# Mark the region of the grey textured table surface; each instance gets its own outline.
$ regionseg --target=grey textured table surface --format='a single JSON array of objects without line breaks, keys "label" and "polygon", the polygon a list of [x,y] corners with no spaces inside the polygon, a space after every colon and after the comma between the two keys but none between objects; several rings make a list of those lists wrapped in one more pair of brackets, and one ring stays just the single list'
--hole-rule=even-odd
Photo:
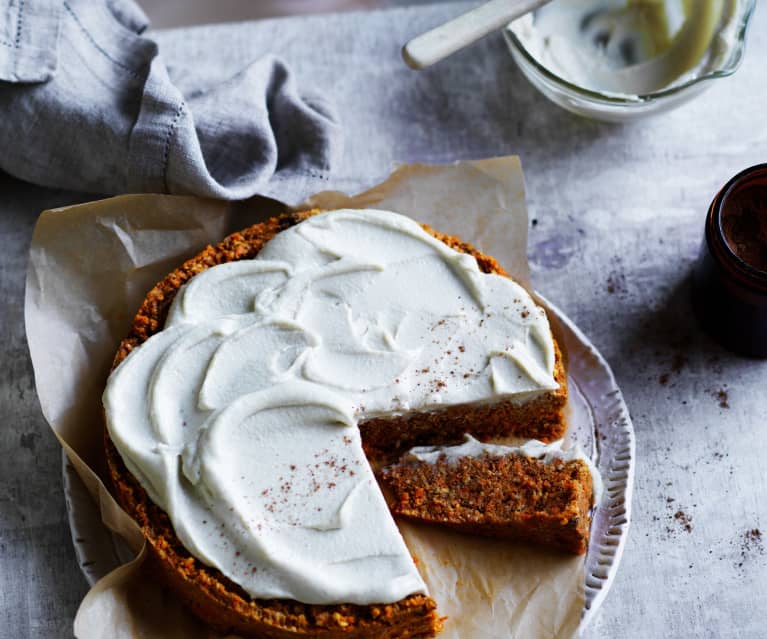
[{"label": "grey textured table surface", "polygon": [[[398,47],[409,36],[459,11],[460,5],[444,4],[376,13],[298,18],[275,22],[217,26],[161,34],[166,60],[196,78],[201,59],[213,57],[226,70],[269,50],[284,55],[302,80],[320,86],[337,100],[348,136],[345,159],[332,186],[353,191],[381,178],[398,161],[440,162],[513,153],[521,155],[526,175],[531,222],[529,250],[534,284],[580,326],[610,361],[632,413],[637,434],[637,473],[632,529],[619,576],[587,637],[764,637],[767,624],[767,555],[759,537],[749,532],[767,525],[767,480],[762,470],[767,422],[767,363],[737,358],[718,348],[700,332],[690,314],[688,278],[699,247],[705,210],[716,190],[738,170],[767,159],[767,12],[758,7],[745,62],[735,77],[718,82],[695,102],[655,119],[622,126],[597,124],[573,116],[548,103],[521,77],[497,36],[422,74],[412,73],[399,62]],[[71,637],[72,618],[87,588],[74,557],[63,503],[59,447],[40,414],[23,330],[23,290],[27,253],[36,216],[41,209],[94,198],[88,195],[41,189],[0,175],[0,415],[0,638]]]}]

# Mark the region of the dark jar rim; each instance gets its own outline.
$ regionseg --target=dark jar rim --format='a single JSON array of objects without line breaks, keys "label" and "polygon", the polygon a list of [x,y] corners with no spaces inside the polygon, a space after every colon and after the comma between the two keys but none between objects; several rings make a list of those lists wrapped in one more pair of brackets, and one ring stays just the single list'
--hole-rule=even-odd
[{"label": "dark jar rim", "polygon": [[763,181],[767,189],[767,163],[762,163],[750,167],[738,173],[727,182],[714,199],[708,212],[705,235],[709,250],[716,261],[742,284],[761,293],[767,293],[767,272],[756,268],[744,260],[736,253],[732,249],[726,239],[722,223],[722,213],[729,197],[735,192],[755,181]]}]

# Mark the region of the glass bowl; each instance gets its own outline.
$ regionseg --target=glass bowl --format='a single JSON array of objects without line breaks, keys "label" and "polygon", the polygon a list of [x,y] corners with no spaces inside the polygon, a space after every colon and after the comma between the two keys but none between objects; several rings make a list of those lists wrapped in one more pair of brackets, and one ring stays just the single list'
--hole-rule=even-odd
[{"label": "glass bowl", "polygon": [[547,98],[564,109],[589,118],[611,122],[623,122],[669,110],[697,96],[710,85],[712,80],[729,76],[735,72],[740,65],[745,49],[747,29],[756,5],[756,0],[733,0],[729,20],[718,36],[713,39],[706,56],[709,61],[702,69],[689,72],[664,89],[643,95],[627,95],[607,93],[588,89],[569,82],[540,63],[526,47],[512,29],[516,22],[507,26],[503,32],[513,58],[527,79]]}]

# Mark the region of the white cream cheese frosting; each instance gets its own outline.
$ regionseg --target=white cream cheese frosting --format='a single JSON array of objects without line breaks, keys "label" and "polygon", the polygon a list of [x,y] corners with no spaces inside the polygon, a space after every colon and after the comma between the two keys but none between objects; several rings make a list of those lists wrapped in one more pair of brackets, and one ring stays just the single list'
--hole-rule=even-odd
[{"label": "white cream cheese frosting", "polygon": [[581,447],[577,445],[567,449],[563,448],[564,440],[560,439],[548,444],[537,440],[530,440],[517,446],[481,442],[469,434],[465,434],[463,444],[448,446],[431,446],[415,447],[406,453],[406,458],[432,464],[441,459],[445,460],[449,463],[455,463],[466,457],[479,457],[483,455],[488,455],[492,457],[503,457],[507,455],[515,454],[549,463],[556,459],[567,462],[577,460],[582,461],[588,467],[592,481],[593,503],[598,505],[603,491],[603,482],[600,474],[593,462],[585,453]]},{"label": "white cream cheese frosting", "polygon": [[739,0],[556,0],[546,6],[511,23],[510,28],[531,55],[542,65],[565,80],[586,89],[625,98],[634,98],[662,90],[713,71],[720,64],[735,42],[734,18]]},{"label": "white cream cheese frosting", "polygon": [[468,403],[505,400],[524,402],[555,388],[555,352],[547,317],[522,287],[506,277],[481,273],[474,258],[451,249],[406,217],[391,212],[342,210],[317,215],[276,235],[254,259],[215,266],[192,278],[176,295],[164,329],[133,351],[111,375],[103,398],[109,434],[126,465],[157,505],[167,512],[181,542],[196,557],[219,570],[256,598],[289,598],[306,603],[390,603],[426,589],[387,508],[363,453],[357,423],[372,416],[395,415]]}]

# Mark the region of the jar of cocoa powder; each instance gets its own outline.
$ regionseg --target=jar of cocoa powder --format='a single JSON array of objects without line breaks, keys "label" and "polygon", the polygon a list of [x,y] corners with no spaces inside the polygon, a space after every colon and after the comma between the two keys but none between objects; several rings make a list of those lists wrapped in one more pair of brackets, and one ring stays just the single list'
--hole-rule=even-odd
[{"label": "jar of cocoa powder", "polygon": [[696,314],[704,329],[725,348],[739,354],[752,357],[767,358],[767,164],[761,164],[745,170],[731,179],[715,197],[708,212],[701,253],[693,273],[693,303]]}]

